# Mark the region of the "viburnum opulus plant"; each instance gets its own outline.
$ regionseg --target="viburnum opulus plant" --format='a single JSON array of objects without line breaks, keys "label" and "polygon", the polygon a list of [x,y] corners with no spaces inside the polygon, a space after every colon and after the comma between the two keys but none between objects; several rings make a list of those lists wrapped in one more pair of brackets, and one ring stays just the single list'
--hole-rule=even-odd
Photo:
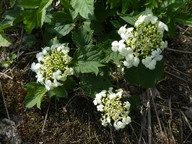
[{"label": "viburnum opulus plant", "polygon": [[141,61],[146,68],[147,68],[151,70],[155,69],[155,68],[157,61],[161,61],[163,57],[162,52],[167,46],[167,42],[163,40],[163,35],[165,30],[168,31],[168,27],[163,22],[159,21],[157,17],[152,15],[153,14],[149,14],[145,15],[141,15],[135,23],[134,27],[127,28],[126,29],[127,25],[122,26],[118,31],[119,36],[120,34],[121,40],[119,41],[114,41],[112,44],[112,51],[117,52],[125,58],[123,62],[123,65],[128,68],[130,68],[133,66],[137,67]]},{"label": "viburnum opulus plant", "polygon": [[129,116],[130,108],[130,104],[128,101],[124,101],[122,100],[123,90],[121,89],[119,89],[114,92],[112,87],[110,87],[109,90],[104,90],[99,93],[97,93],[95,98],[93,102],[97,107],[97,110],[101,112],[101,121],[103,126],[108,126],[106,125],[114,126],[116,130],[122,129],[131,122],[131,118]]},{"label": "viburnum opulus plant", "polygon": [[64,81],[67,79],[67,76],[72,75],[73,75],[74,72],[72,68],[68,66],[72,59],[68,54],[69,50],[69,47],[66,45],[68,44],[58,44],[54,45],[50,46],[52,47],[47,47],[43,48],[42,52],[36,54],[36,57],[38,61],[38,63],[32,63],[31,68],[37,75],[36,74],[37,82],[38,82],[44,85],[48,91],[59,86],[62,86]]}]

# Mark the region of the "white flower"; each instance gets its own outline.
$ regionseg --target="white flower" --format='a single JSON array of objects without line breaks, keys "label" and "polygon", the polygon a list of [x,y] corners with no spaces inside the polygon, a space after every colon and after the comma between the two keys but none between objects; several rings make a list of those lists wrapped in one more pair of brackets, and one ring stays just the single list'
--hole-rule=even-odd
[{"label": "white flower", "polygon": [[134,59],[134,55],[132,54],[128,54],[125,58],[127,62],[128,62],[132,63]]},{"label": "white flower", "polygon": [[42,54],[45,55],[46,55],[49,50],[50,52],[50,47],[46,47],[42,50]]},{"label": "white flower", "polygon": [[59,70],[57,70],[57,71],[53,73],[53,79],[60,80],[62,78],[61,74],[63,73]]},{"label": "white flower", "polygon": [[140,15],[138,19],[135,23],[135,26],[137,26],[145,21],[146,17],[148,16],[145,15],[141,15],[141,17]]},{"label": "white flower", "polygon": [[123,63],[125,67],[130,68],[132,67],[132,63],[128,62],[129,61],[124,61]]},{"label": "white flower", "polygon": [[131,27],[127,29],[127,33],[131,33],[134,29],[135,28]]},{"label": "white flower", "polygon": [[125,125],[123,122],[120,121],[118,121],[114,123],[114,126],[116,130],[122,129],[126,126]]},{"label": "white flower", "polygon": [[114,99],[116,96],[116,94],[115,93],[111,93],[109,96],[110,99]]},{"label": "white flower", "polygon": [[[112,90],[114,89],[111,87],[107,90],[109,91],[104,90],[96,95],[96,96],[93,102],[97,107],[97,111],[100,111],[101,113],[101,121],[103,126],[112,125],[114,126],[116,130],[118,130],[123,128],[128,124],[129,124],[131,120],[129,116],[128,116],[130,108],[130,106],[129,102],[123,102],[121,98],[122,98],[123,90],[121,89],[119,89],[114,92]],[[105,94],[105,97],[101,97],[102,93]],[[124,120],[123,122],[121,121]],[[128,106],[129,104],[129,108]],[[124,119],[125,118],[127,119]]]},{"label": "white flower", "polygon": [[150,20],[151,22],[151,24],[155,24],[157,22],[158,18],[156,16],[152,16]]},{"label": "white flower", "polygon": [[45,80],[45,86],[48,91],[52,89],[53,88],[53,84],[52,84],[51,80]]},{"label": "white flower", "polygon": [[168,31],[168,29],[167,25],[160,21],[159,20],[158,26],[158,30],[162,31],[163,33],[164,30]]},{"label": "white flower", "polygon": [[117,52],[119,47],[119,42],[117,41],[113,41],[112,44],[112,51]]},{"label": "white flower", "polygon": [[108,116],[106,119],[107,123],[111,124],[111,120]]},{"label": "white flower", "polygon": [[126,125],[130,123],[131,122],[131,118],[128,116],[129,117],[124,117],[122,120],[122,122]]},{"label": "white flower", "polygon": [[38,54],[37,52],[36,57],[38,61],[39,62],[43,61],[44,57],[43,53],[41,52],[39,53]]},{"label": "white flower", "polygon": [[150,64],[149,63],[153,60],[152,59],[151,57],[147,57],[144,59],[142,59],[142,63],[146,66]]},{"label": "white flower", "polygon": [[39,63],[37,63],[33,62],[31,66],[31,70],[37,73],[40,69],[41,68],[41,64]]},{"label": "white flower", "polygon": [[121,27],[120,28],[118,31],[119,36],[120,35],[126,33],[127,29],[126,28],[127,25],[125,25]]},{"label": "white flower", "polygon": [[155,69],[156,64],[156,60],[154,58],[149,64],[147,67],[151,70]]},{"label": "white flower", "polygon": [[136,57],[134,57],[133,62],[132,64],[137,67],[140,61],[140,59]]},{"label": "white flower", "polygon": [[59,82],[55,79],[54,78],[53,85],[55,87],[62,86],[63,84]]},{"label": "white flower", "polygon": [[37,82],[43,83],[44,78],[42,74],[38,73],[36,77],[37,77]]},{"label": "white flower", "polygon": [[103,111],[104,106],[100,104],[100,105],[97,106],[97,110],[99,111]]},{"label": "white flower", "polygon": [[167,41],[162,41],[160,45],[162,45],[159,47],[163,50],[165,47],[166,49],[168,45]]},{"label": "white flower", "polygon": [[124,101],[125,107],[130,108],[130,104],[127,100],[125,103]]},{"label": "white flower", "polygon": [[106,127],[108,123],[107,122],[105,119],[101,119],[102,124],[105,128]]}]

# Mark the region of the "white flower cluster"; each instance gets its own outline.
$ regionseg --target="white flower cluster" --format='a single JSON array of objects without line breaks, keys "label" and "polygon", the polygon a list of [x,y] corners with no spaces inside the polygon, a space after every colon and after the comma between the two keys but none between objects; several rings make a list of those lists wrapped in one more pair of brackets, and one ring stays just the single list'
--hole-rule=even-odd
[{"label": "white flower cluster", "polygon": [[37,82],[39,82],[45,86],[47,90],[51,90],[56,87],[64,85],[61,83],[66,80],[67,76],[72,75],[73,75],[74,72],[72,68],[68,67],[68,64],[71,62],[72,58],[68,55],[69,49],[69,47],[65,44],[55,44],[57,45],[53,45],[50,47],[46,47],[42,49],[42,52],[36,54],[36,57],[38,61],[38,63],[33,62],[30,69],[36,73]]},{"label": "white flower cluster", "polygon": [[168,31],[168,27],[163,22],[159,21],[157,17],[152,15],[153,14],[149,14],[147,15],[141,15],[136,22],[134,26],[136,28],[130,27],[132,28],[126,28],[126,25],[121,27],[118,31],[119,36],[120,34],[121,40],[119,41],[113,41],[112,44],[112,51],[117,52],[121,55],[125,57],[125,59],[123,63],[125,67],[130,68],[133,66],[137,67],[141,61],[145,66],[146,67],[151,70],[155,69],[156,63],[157,61],[161,61],[163,57],[161,54],[163,50],[167,47],[167,41],[162,41],[164,30]]},{"label": "white flower cluster", "polygon": [[122,129],[131,122],[131,118],[128,115],[130,111],[130,103],[127,101],[123,102],[122,99],[123,90],[121,89],[116,90],[116,93],[112,92],[113,88],[109,88],[109,90],[108,91],[104,90],[97,94],[93,102],[97,107],[97,110],[101,112],[102,119],[101,117],[102,124],[103,126],[112,125],[114,126],[116,130]]}]

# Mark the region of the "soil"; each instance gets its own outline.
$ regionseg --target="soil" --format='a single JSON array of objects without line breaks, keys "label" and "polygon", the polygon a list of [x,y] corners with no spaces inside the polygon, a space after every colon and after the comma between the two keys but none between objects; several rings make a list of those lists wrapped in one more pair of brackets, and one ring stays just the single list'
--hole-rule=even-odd
[{"label": "soil", "polygon": [[[35,60],[34,56],[36,52],[35,50],[31,51],[24,48],[17,38],[15,38],[15,43],[7,50],[2,48],[1,55],[4,56],[8,53],[15,52],[20,55],[8,68],[1,68],[0,78],[1,82],[0,97],[0,119],[7,118],[6,108],[7,106],[10,119],[16,123],[17,131],[21,138],[23,144],[78,144],[131,144],[144,143],[173,144],[175,143],[192,144],[192,33],[189,28],[184,28],[178,27],[179,34],[173,39],[168,40],[169,42],[169,48],[165,50],[165,70],[164,79],[157,84],[155,88],[147,89],[137,89],[140,93],[141,104],[131,112],[132,123],[128,125],[125,129],[117,131],[110,127],[103,127],[99,121],[100,116],[92,102],[92,99],[85,95],[82,90],[77,87],[69,93],[70,97],[69,99],[62,99],[58,100],[45,98],[40,109],[36,107],[29,109],[25,108],[24,99],[26,92],[23,85],[31,81],[35,81],[34,73],[30,69],[31,63]],[[148,97],[149,92],[151,92],[152,96]],[[5,105],[2,98],[5,97]]]}]

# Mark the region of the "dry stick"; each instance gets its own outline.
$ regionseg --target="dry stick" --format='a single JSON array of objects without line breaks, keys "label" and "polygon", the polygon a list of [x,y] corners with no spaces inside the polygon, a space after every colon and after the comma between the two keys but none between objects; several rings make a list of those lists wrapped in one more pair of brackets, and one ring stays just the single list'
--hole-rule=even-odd
[{"label": "dry stick", "polygon": [[169,100],[169,108],[170,116],[170,120],[168,120],[168,123],[171,135],[173,142],[175,144],[176,142],[172,132],[171,124],[173,115],[172,113],[171,106],[171,100]]},{"label": "dry stick", "polygon": [[169,72],[165,70],[165,74],[166,73],[175,77],[183,81],[188,82],[188,81],[176,75]]},{"label": "dry stick", "polygon": [[192,54],[192,52],[190,51],[178,50],[170,48],[166,48],[167,50],[175,52],[183,53],[188,54]]},{"label": "dry stick", "polygon": [[149,99],[148,104],[148,144],[151,144],[152,142],[152,134],[151,121],[151,110],[150,103],[150,99],[152,96],[152,92],[150,87],[147,91],[148,99]]},{"label": "dry stick", "polygon": [[12,79],[14,78],[4,73],[0,72],[0,79],[1,77],[1,76],[5,76],[11,79]]},{"label": "dry stick", "polygon": [[10,117],[7,106],[4,95],[1,83],[0,81],[0,86],[2,94],[4,104],[7,115],[7,116],[10,121]]},{"label": "dry stick", "polygon": [[188,126],[192,133],[192,128],[187,118],[183,112],[181,111],[182,116],[183,114],[184,119],[186,122]]},{"label": "dry stick", "polygon": [[50,101],[48,107],[45,117],[43,124],[43,126],[41,132],[43,134],[46,122],[49,110],[50,106]]},{"label": "dry stick", "polygon": [[163,130],[161,124],[160,119],[157,112],[157,107],[154,101],[154,97],[152,95],[152,101],[154,108],[157,119],[159,127],[161,132],[161,136],[163,136]]}]

